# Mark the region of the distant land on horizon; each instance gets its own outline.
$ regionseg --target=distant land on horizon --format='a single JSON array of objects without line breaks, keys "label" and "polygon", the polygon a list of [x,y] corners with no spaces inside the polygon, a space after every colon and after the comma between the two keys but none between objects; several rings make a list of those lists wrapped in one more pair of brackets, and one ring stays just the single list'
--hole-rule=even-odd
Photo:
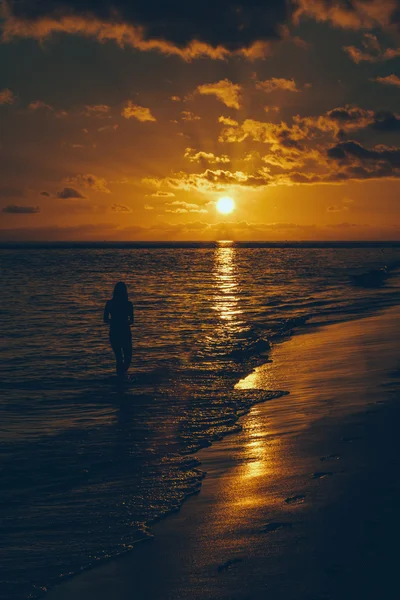
[{"label": "distant land on horizon", "polygon": [[317,240],[313,241],[240,241],[226,240],[204,241],[163,241],[77,241],[73,242],[69,241],[50,241],[14,242],[0,242],[0,249],[99,249],[113,248],[117,249],[164,248],[214,248],[226,245],[241,248],[332,248],[395,247],[400,247],[400,241],[321,241]]}]

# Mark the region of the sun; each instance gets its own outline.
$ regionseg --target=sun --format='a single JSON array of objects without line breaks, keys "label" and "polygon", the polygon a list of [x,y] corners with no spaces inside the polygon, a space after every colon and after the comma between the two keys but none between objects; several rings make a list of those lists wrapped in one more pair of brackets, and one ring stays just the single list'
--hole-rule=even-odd
[{"label": "sun", "polygon": [[223,214],[228,214],[232,212],[235,208],[235,204],[234,200],[230,197],[228,196],[224,196],[226,197],[222,197],[217,201],[216,205],[217,211]]}]

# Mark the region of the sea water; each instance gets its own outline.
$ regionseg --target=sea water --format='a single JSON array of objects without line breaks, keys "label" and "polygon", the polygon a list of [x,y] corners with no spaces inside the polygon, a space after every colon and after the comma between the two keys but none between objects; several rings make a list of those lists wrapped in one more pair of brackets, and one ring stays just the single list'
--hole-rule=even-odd
[{"label": "sea water", "polygon": [[[233,390],[238,380],[267,359],[270,345],[296,331],[296,327],[308,322],[319,323],[352,318],[400,302],[400,247],[269,247],[263,244],[245,245],[221,242],[214,245],[205,244],[123,247],[4,248],[0,250],[2,293],[1,305],[0,404],[1,456],[0,597],[9,600],[41,597],[45,590],[69,576],[129,550],[133,544],[151,535],[151,523],[180,506],[187,495],[198,492],[203,477],[194,452],[238,428],[238,419],[252,404],[279,395],[280,391]],[[132,379],[120,390],[114,374],[114,359],[109,345],[107,327],[102,323],[104,305],[117,281],[125,281],[134,307]],[[389,272],[384,285],[357,285],[354,276],[387,266]]]}]

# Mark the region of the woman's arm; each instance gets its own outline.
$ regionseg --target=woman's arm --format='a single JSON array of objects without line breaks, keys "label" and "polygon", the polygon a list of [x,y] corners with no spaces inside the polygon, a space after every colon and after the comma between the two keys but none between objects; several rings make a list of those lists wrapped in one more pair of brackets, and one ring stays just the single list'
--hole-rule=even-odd
[{"label": "woman's arm", "polygon": [[129,307],[128,320],[129,324],[133,324],[134,323],[134,319],[133,306],[132,302],[129,302]]},{"label": "woman's arm", "polygon": [[111,322],[110,315],[109,305],[109,301],[107,301],[107,302],[104,309],[104,313],[103,320],[105,324],[109,324]]}]

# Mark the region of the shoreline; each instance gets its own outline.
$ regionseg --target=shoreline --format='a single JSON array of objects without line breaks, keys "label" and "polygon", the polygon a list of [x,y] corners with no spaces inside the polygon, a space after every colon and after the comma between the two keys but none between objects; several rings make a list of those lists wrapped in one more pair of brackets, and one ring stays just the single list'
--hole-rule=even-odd
[{"label": "shoreline", "polygon": [[[388,428],[386,411],[396,409],[392,403],[380,406],[381,396],[398,391],[395,385],[380,389],[386,368],[390,371],[399,366],[395,355],[390,366],[388,356],[393,353],[393,340],[390,336],[393,318],[399,322],[400,308],[395,307],[373,316],[307,330],[274,347],[270,357],[277,361],[260,366],[240,383],[247,386],[269,385],[269,389],[288,389],[284,377],[293,377],[296,361],[304,366],[303,380],[299,379],[290,395],[253,406],[249,413],[241,418],[242,432],[229,436],[196,454],[208,474],[197,497],[186,501],[180,511],[152,526],[156,539],[139,545],[128,554],[61,583],[45,596],[51,600],[110,598],[120,600],[134,590],[143,598],[257,598],[259,593],[279,593],[280,597],[292,598],[286,588],[301,577],[298,571],[288,579],[292,557],[299,561],[298,547],[308,556],[312,555],[314,546],[308,540],[311,534],[316,537],[315,518],[332,508],[331,522],[337,522],[333,499],[346,504],[347,492],[353,484],[347,473],[354,469],[362,482],[368,466],[357,450],[363,443],[361,437],[350,432],[369,427],[371,414],[380,419],[383,432]],[[345,352],[354,357],[356,344],[368,347],[369,359],[384,348],[386,353],[374,362],[381,365],[377,372],[369,370],[362,360],[348,364]],[[302,403],[307,371],[319,391],[325,390],[325,399],[315,392],[312,403]],[[330,338],[336,340],[325,359],[322,352]],[[325,572],[311,587],[318,588],[330,577]],[[301,357],[313,351],[314,355],[307,367]],[[322,369],[325,363],[335,367],[333,376]],[[243,596],[243,578],[252,594]],[[340,443],[331,441],[340,430]],[[268,561],[268,570],[260,564],[261,558]],[[335,445],[343,449],[340,454],[331,449]],[[342,379],[329,387],[339,373]],[[345,373],[348,378],[347,383],[342,380]],[[386,333],[378,339],[383,328]]]}]

